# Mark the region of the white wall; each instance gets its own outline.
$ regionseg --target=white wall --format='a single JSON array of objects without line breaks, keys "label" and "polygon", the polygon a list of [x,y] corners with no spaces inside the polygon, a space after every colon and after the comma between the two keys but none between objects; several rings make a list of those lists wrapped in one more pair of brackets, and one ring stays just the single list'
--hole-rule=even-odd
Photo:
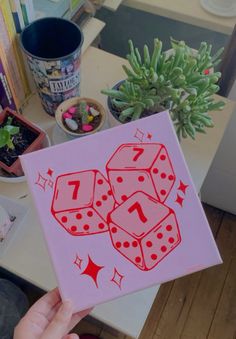
[{"label": "white wall", "polygon": [[[229,212],[236,214],[236,110],[232,116],[214,160],[206,178],[201,192],[202,201],[206,202],[209,204]],[[230,93],[229,98],[236,101],[236,80]]]}]

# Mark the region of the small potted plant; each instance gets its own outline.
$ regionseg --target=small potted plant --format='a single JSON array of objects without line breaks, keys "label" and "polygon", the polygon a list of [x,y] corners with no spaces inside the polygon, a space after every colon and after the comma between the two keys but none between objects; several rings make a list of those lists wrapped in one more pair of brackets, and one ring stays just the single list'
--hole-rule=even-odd
[{"label": "small potted plant", "polygon": [[155,38],[153,52],[151,55],[147,45],[144,46],[142,57],[138,49],[134,47],[132,41],[129,40],[130,53],[126,56],[131,67],[123,66],[127,78],[116,85],[111,89],[105,89],[101,92],[108,96],[108,105],[110,112],[109,120],[112,125],[131,121],[157,113],[164,110],[168,109],[176,130],[179,139],[189,136],[195,140],[195,132],[206,133],[205,127],[213,127],[213,122],[208,112],[222,109],[225,106],[223,101],[216,102],[213,96],[219,89],[217,83],[222,73],[214,71],[214,67],[220,62],[219,58],[222,52],[222,48],[213,56],[211,56],[211,50],[212,46],[202,41],[199,51],[193,50],[182,41],[171,40],[172,49],[166,52],[162,52],[162,42]]},{"label": "small potted plant", "polygon": [[68,136],[72,138],[92,134],[100,130],[103,126],[106,118],[106,114],[105,110],[101,104],[95,100],[90,98],[85,98],[75,97],[67,100],[61,103],[58,107],[55,115],[56,121],[58,125]]},{"label": "small potted plant", "polygon": [[45,133],[34,125],[24,117],[11,110],[7,108],[2,112],[0,114],[0,168],[7,172],[16,176],[21,176],[24,174],[21,165],[19,157],[20,155],[31,152],[37,150],[41,148],[45,137]]}]

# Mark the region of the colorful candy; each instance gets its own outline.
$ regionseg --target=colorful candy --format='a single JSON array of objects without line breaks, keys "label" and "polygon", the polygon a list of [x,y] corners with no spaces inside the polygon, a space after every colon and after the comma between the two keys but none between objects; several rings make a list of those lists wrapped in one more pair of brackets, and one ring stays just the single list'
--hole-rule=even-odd
[{"label": "colorful candy", "polygon": [[64,112],[62,116],[64,120],[65,119],[72,119],[72,114],[71,114],[67,111],[68,112]]},{"label": "colorful candy", "polygon": [[88,124],[84,124],[82,127],[82,129],[84,132],[88,132],[93,130],[93,126],[92,126]]},{"label": "colorful candy", "polygon": [[65,122],[67,126],[70,130],[75,131],[78,129],[78,125],[76,121],[75,120],[66,118],[65,121]]},{"label": "colorful candy", "polygon": [[76,111],[76,107],[73,106],[69,108],[68,111],[70,113],[73,115]]}]

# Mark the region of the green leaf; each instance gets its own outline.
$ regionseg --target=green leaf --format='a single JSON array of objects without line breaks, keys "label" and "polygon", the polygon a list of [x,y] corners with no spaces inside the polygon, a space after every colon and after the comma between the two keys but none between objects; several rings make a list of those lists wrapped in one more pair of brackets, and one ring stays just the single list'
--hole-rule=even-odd
[{"label": "green leaf", "polygon": [[20,128],[16,126],[6,125],[5,127],[4,125],[4,130],[8,131],[10,135],[14,135],[19,133],[20,129]]},{"label": "green leaf", "polygon": [[224,50],[224,47],[221,48],[216,52],[214,56],[212,56],[212,61],[213,63],[217,61],[222,54]]},{"label": "green leaf", "polygon": [[131,55],[127,55],[127,59],[129,62],[132,68],[135,73],[140,74],[141,68],[140,70],[140,66],[137,61],[136,57],[135,57]]},{"label": "green leaf", "polygon": [[153,54],[151,60],[151,66],[154,70],[155,72],[157,69],[157,65],[161,54],[162,48],[162,42],[157,39],[154,39],[154,49]]},{"label": "green leaf", "polygon": [[142,61],[141,56],[139,52],[138,48],[135,48],[135,52],[137,60],[140,65],[142,65]]},{"label": "green leaf", "polygon": [[1,128],[0,131],[0,148],[1,148],[7,145],[10,139],[10,135],[8,131],[3,128]]},{"label": "green leaf", "polygon": [[138,105],[137,104],[134,108],[134,112],[132,117],[132,121],[135,120],[139,119],[141,115],[143,110],[142,106]]},{"label": "green leaf", "polygon": [[132,107],[130,107],[122,111],[119,117],[119,120],[122,122],[126,122],[124,121],[134,113],[134,108]]},{"label": "green leaf", "polygon": [[146,67],[149,67],[150,65],[150,55],[149,50],[147,45],[144,45],[144,63]]},{"label": "green leaf", "polygon": [[14,149],[14,145],[11,139],[10,138],[7,144],[8,148],[13,149]]},{"label": "green leaf", "polygon": [[112,98],[117,99],[122,101],[126,101],[127,98],[126,95],[119,90],[108,89],[106,90],[102,90],[101,93],[106,95]]},{"label": "green leaf", "polygon": [[7,124],[6,122],[7,125],[11,125],[13,120],[13,119],[14,118],[9,116],[7,120]]}]

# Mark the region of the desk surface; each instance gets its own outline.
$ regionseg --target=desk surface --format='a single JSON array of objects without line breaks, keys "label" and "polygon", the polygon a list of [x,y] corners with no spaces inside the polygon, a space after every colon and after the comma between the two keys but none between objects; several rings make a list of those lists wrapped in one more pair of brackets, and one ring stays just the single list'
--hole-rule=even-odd
[{"label": "desk surface", "polygon": [[[20,276],[45,290],[51,290],[56,284],[56,280],[52,269],[43,238],[36,213],[31,201],[26,183],[12,184],[0,183],[0,193],[9,197],[16,199],[29,207],[29,213],[25,223],[22,227],[16,234],[4,255],[0,260],[0,265],[10,271]],[[137,337],[141,331],[158,290],[158,286],[156,286],[96,307],[92,312],[92,316],[117,329],[133,337]],[[181,144],[192,176],[197,189],[199,191],[215,154],[227,124],[235,106],[233,102],[227,100],[226,109],[222,112],[218,112],[214,114],[215,128],[209,130],[208,134],[200,136],[196,142],[186,140]],[[107,53],[90,46],[83,56],[82,61],[82,95],[93,97],[97,99],[106,106],[106,98],[100,93],[100,89],[112,85],[123,77],[121,66],[125,61],[123,59]],[[33,96],[25,110],[24,114],[48,132],[51,137],[55,124],[55,120],[43,112],[37,96]]]},{"label": "desk surface", "polygon": [[219,32],[226,34],[231,34],[233,30],[234,26],[236,22],[236,18],[225,18],[211,14],[206,11],[202,8],[200,4],[200,0],[136,0],[124,0],[123,4],[127,6],[162,16],[170,18],[176,20],[186,22],[186,23],[202,27]]}]

